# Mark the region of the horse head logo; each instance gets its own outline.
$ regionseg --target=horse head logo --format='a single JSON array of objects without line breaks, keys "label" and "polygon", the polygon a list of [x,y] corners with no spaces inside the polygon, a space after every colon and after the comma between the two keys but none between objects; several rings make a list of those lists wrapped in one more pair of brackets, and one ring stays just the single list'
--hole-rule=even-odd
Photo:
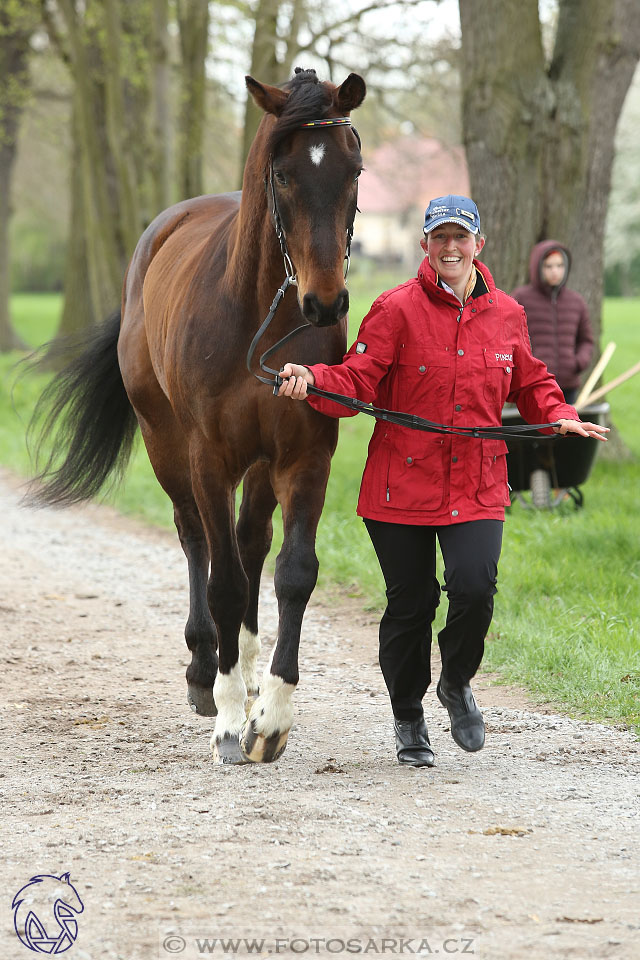
[{"label": "horse head logo", "polygon": [[51,875],[36,875],[15,895],[12,905],[14,912],[14,925],[16,933],[22,943],[33,951],[53,955],[62,953],[71,947],[77,938],[78,926],[75,916],[84,911],[84,906],[75,888],[71,883],[69,873],[64,873],[59,876]]}]

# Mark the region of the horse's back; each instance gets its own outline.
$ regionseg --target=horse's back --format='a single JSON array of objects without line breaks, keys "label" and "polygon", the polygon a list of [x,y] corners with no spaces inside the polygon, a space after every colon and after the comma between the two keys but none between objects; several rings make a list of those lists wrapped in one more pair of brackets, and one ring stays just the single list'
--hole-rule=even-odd
[{"label": "horse's back", "polygon": [[215,262],[214,271],[221,275],[226,267],[226,253],[228,238],[240,207],[241,191],[231,193],[201,196],[182,201],[161,212],[146,229],[139,240],[128,268],[123,291],[122,320],[119,347],[120,364],[127,387],[132,393],[139,386],[145,393],[150,385],[152,368],[159,383],[166,394],[167,384],[163,369],[167,335],[170,319],[180,316],[188,299],[199,287],[196,276],[206,252]]},{"label": "horse's back", "polygon": [[205,237],[212,238],[223,224],[228,224],[236,215],[240,207],[241,191],[228,193],[215,195],[205,195],[181,201],[166,209],[156,216],[143,233],[137,245],[129,267],[126,284],[140,282],[154,259],[162,250],[168,241],[172,240],[179,245],[190,246]]}]

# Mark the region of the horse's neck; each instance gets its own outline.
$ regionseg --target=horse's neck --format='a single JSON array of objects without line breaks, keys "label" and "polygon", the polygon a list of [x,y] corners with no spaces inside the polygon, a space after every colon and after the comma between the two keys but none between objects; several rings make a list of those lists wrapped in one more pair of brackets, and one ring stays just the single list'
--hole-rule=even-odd
[{"label": "horse's neck", "polygon": [[237,217],[229,238],[226,279],[229,292],[241,297],[245,303],[255,301],[257,305],[264,306],[266,300],[270,304],[285,276],[282,255],[264,195],[256,197],[256,191],[245,192],[245,187]]},{"label": "horse's neck", "polygon": [[245,303],[255,299],[260,306],[269,305],[277,289],[286,276],[279,243],[273,225],[263,178],[264,164],[260,158],[260,152],[252,150],[248,159],[243,184],[241,203],[229,240],[226,276],[228,288],[241,296]]}]

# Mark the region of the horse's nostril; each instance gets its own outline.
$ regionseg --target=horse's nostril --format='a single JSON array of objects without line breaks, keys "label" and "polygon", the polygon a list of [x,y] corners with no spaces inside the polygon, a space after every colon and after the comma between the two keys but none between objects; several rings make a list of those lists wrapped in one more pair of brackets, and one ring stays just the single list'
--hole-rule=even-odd
[{"label": "horse's nostril", "polygon": [[336,298],[332,304],[327,305],[322,303],[317,295],[312,293],[304,295],[302,305],[302,312],[306,319],[311,323],[317,326],[325,326],[335,324],[347,314],[349,306],[349,296],[348,292],[345,288]]},{"label": "horse's nostril", "polygon": [[303,304],[302,306],[303,314],[308,321],[312,323],[316,323],[318,319],[318,314],[319,300],[315,294],[306,294],[303,298]]}]

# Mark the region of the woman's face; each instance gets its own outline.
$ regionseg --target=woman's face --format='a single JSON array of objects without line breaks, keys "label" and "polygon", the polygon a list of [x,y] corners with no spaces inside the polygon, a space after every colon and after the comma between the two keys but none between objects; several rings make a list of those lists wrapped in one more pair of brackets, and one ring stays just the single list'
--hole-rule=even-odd
[{"label": "woman's face", "polygon": [[456,223],[445,223],[431,231],[423,240],[421,244],[427,255],[430,263],[433,268],[445,282],[455,290],[459,286],[465,287],[470,277],[474,257],[478,255],[484,246],[484,238],[471,233]]}]

